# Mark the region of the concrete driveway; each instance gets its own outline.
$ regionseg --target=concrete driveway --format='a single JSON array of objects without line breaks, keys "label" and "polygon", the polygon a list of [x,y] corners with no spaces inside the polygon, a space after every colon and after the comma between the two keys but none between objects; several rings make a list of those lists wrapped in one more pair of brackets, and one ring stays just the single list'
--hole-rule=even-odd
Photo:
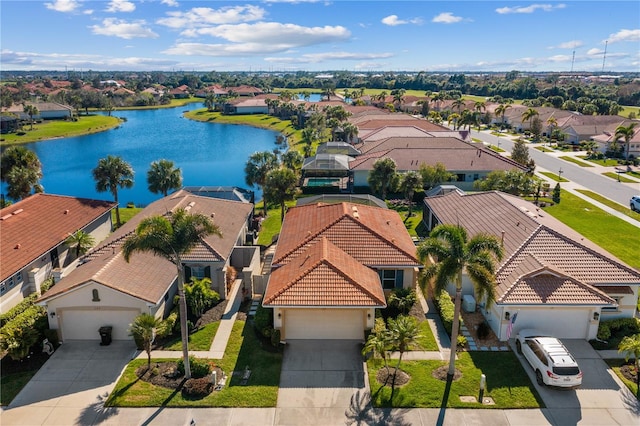
[{"label": "concrete driveway", "polygon": [[321,424],[344,424],[345,412],[352,404],[352,400],[365,394],[365,376],[360,341],[346,340],[289,340],[286,346],[283,359],[277,405],[279,417],[297,419],[298,424],[316,425]]},{"label": "concrete driveway", "polygon": [[640,411],[640,405],[634,396],[618,378],[586,340],[576,339],[561,339],[564,344],[577,361],[583,373],[582,385],[578,389],[569,390],[540,386],[536,383],[534,371],[523,356],[518,356],[524,368],[541,397],[551,418],[551,423],[572,425],[579,424],[607,424],[606,420],[597,418],[604,408],[614,420],[623,425],[637,424]]},{"label": "concrete driveway", "polygon": [[133,341],[114,341],[108,346],[100,346],[98,341],[70,341],[63,343],[3,412],[0,420],[3,426],[14,425],[49,425],[92,424],[102,414],[104,401],[124,368],[137,351]]}]

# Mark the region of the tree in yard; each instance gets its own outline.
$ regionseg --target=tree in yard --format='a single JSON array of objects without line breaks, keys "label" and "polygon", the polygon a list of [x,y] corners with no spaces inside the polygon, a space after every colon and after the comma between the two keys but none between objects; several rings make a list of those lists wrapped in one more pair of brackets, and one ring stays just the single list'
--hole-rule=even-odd
[{"label": "tree in yard", "polygon": [[626,150],[626,159],[629,160],[630,150],[630,142],[633,137],[635,133],[635,127],[637,123],[633,122],[626,126],[618,126],[615,130],[615,138],[617,142],[619,140],[624,138]]},{"label": "tree in yard", "polygon": [[514,141],[511,158],[518,163],[529,168],[531,174],[535,168],[535,164],[534,160],[530,158],[529,154],[529,150],[524,139],[520,138]]},{"label": "tree in yard", "polygon": [[640,334],[636,334],[629,336],[625,336],[621,341],[618,347],[618,352],[624,353],[625,357],[625,361],[628,361],[630,357],[634,357],[634,363],[636,375],[636,380],[637,388],[636,392],[639,399],[640,397]]},{"label": "tree in yard", "polygon": [[174,166],[173,161],[162,159],[151,163],[150,168],[147,173],[147,181],[149,191],[156,194],[161,194],[165,197],[167,196],[169,191],[179,189],[182,185],[182,180],[181,169]]},{"label": "tree in yard", "polygon": [[502,103],[496,107],[495,112],[496,116],[500,116],[501,118],[501,129],[503,129],[505,124],[505,116],[507,109],[512,108],[511,105]]},{"label": "tree in yard", "polygon": [[417,345],[417,340],[421,337],[416,319],[410,316],[400,315],[396,319],[392,318],[388,318],[388,337],[390,345],[397,351],[399,352],[398,362],[394,374],[394,379],[391,385],[395,385],[395,378],[400,367],[403,355],[406,352]]},{"label": "tree in yard", "polygon": [[207,277],[200,279],[191,276],[191,284],[185,284],[184,288],[186,303],[192,315],[199,318],[205,311],[213,305],[218,303],[220,299],[219,293],[211,289],[211,279]]},{"label": "tree in yard", "polygon": [[403,174],[400,180],[400,188],[406,199],[408,203],[408,213],[407,218],[411,217],[412,213],[413,196],[414,196],[416,190],[422,190],[422,177],[418,172],[414,171],[410,171],[404,174]]},{"label": "tree in yard", "polygon": [[557,183],[555,187],[554,188],[552,195],[552,199],[555,204],[559,204],[561,200],[561,190],[560,183]]},{"label": "tree in yard", "polygon": [[535,184],[532,175],[519,170],[511,170],[507,171],[497,170],[489,173],[485,178],[474,182],[474,188],[483,191],[489,191],[496,190],[519,196],[521,195],[526,196],[533,192]]},{"label": "tree in yard", "polygon": [[388,331],[383,318],[376,318],[374,328],[368,338],[362,350],[362,354],[365,355],[372,352],[373,357],[378,356],[382,358],[388,376],[389,373],[388,358],[388,350],[389,344]]},{"label": "tree in yard", "polygon": [[373,167],[368,178],[368,183],[373,191],[380,193],[382,199],[385,200],[388,192],[394,190],[397,182],[396,164],[393,159],[386,157],[374,162]]},{"label": "tree in yard", "polygon": [[347,122],[345,122],[342,126],[342,131],[344,139],[344,142],[350,143],[354,143],[357,138],[358,134],[358,127],[351,123]]},{"label": "tree in yard", "polygon": [[215,103],[215,96],[213,93],[209,93],[206,97],[204,102],[204,106],[206,107],[208,112],[214,111]]},{"label": "tree in yard", "polygon": [[453,179],[456,175],[447,171],[443,163],[437,162],[434,167],[426,164],[427,163],[422,163],[419,168],[419,172],[422,178],[422,183],[425,189],[430,189],[439,184],[443,182],[447,182]]},{"label": "tree in yard", "polygon": [[465,107],[465,101],[461,98],[457,98],[459,99],[454,100],[451,105],[453,109],[458,111],[459,114]]},{"label": "tree in yard", "polygon": [[42,167],[40,161],[35,152],[28,149],[23,146],[13,146],[6,149],[0,157],[0,177],[1,181],[7,183],[7,195],[14,200],[19,200],[29,196],[32,192],[43,192],[43,189],[39,182],[42,177]]},{"label": "tree in yard", "polygon": [[304,161],[304,157],[297,151],[293,150],[289,150],[282,155],[282,162],[284,166],[294,171],[294,172],[298,172],[302,166]]},{"label": "tree in yard", "polygon": [[539,114],[537,110],[533,108],[528,108],[527,110],[523,112],[521,118],[523,122],[523,123],[529,121],[534,117],[538,116]]},{"label": "tree in yard", "polygon": [[450,113],[447,119],[449,121],[448,122],[453,124],[453,130],[457,130],[460,118],[461,118],[460,114],[456,113]]},{"label": "tree in yard", "polygon": [[181,332],[183,359],[185,370],[185,376],[188,380],[191,376],[188,351],[187,308],[184,290],[184,270],[181,258],[188,253],[206,236],[215,235],[222,237],[220,230],[205,214],[189,214],[185,209],[178,209],[167,216],[156,215],[144,218],[137,227],[134,233],[125,240],[122,246],[122,251],[124,258],[128,263],[134,252],[150,252],[158,256],[163,257],[173,263],[177,270],[177,289],[179,300],[179,312]]},{"label": "tree in yard", "polygon": [[136,341],[141,343],[143,348],[147,354],[148,361],[147,368],[149,370],[151,363],[151,355],[152,345],[155,339],[156,335],[163,333],[166,323],[161,320],[148,313],[142,313],[135,318],[133,323],[130,325],[129,332],[131,336],[133,336]]},{"label": "tree in yard", "polygon": [[[250,186],[258,185],[264,192],[264,189],[267,175],[270,171],[279,167],[279,161],[277,156],[270,151],[254,152],[249,158],[245,166],[245,177],[246,183]],[[268,199],[268,195],[263,193],[263,203],[264,217],[267,217]]]},{"label": "tree in yard", "polygon": [[72,234],[70,234],[65,241],[66,244],[74,248],[75,246],[76,258],[84,254],[90,249],[92,248],[95,243],[95,239],[88,233],[82,230],[78,230]]},{"label": "tree in yard", "polygon": [[414,289],[400,288],[395,288],[391,293],[388,298],[387,302],[389,307],[393,307],[397,309],[402,315],[407,315],[415,303],[417,299],[416,293]]},{"label": "tree in yard", "polygon": [[281,208],[281,223],[284,219],[286,201],[293,200],[298,191],[298,178],[295,172],[288,168],[281,168],[270,171],[268,174],[265,181],[264,190],[265,195],[274,202],[277,202]]},{"label": "tree in yard", "polygon": [[29,104],[25,104],[23,107],[23,112],[29,116],[30,118],[30,130],[33,130],[33,117],[39,114],[39,112],[38,108],[34,105]]},{"label": "tree in yard", "polygon": [[548,137],[551,138],[551,136],[554,132],[554,131],[557,126],[558,125],[557,120],[554,116],[550,116],[547,120],[546,122],[548,126]]},{"label": "tree in yard", "polygon": [[495,300],[495,261],[503,258],[503,248],[496,237],[481,233],[476,235],[469,240],[465,229],[458,225],[442,224],[435,227],[430,233],[430,237],[420,244],[417,250],[418,257],[425,266],[420,282],[421,287],[424,292],[432,280],[435,287],[435,295],[445,290],[452,280],[455,284],[454,316],[452,328],[450,360],[448,374],[450,379],[454,376],[456,350],[459,327],[463,270],[468,275],[475,288],[476,300],[484,301],[488,310]]},{"label": "tree in yard", "polygon": [[129,188],[133,187],[133,180],[134,172],[130,164],[118,156],[109,155],[99,160],[97,167],[92,170],[93,177],[96,182],[96,190],[99,192],[109,191],[113,196],[116,204],[116,219],[118,228],[121,224],[118,200],[118,188]]},{"label": "tree in yard", "polygon": [[530,130],[533,136],[533,140],[537,142],[540,138],[542,133],[543,126],[542,122],[539,117],[536,116],[531,119],[530,124]]}]

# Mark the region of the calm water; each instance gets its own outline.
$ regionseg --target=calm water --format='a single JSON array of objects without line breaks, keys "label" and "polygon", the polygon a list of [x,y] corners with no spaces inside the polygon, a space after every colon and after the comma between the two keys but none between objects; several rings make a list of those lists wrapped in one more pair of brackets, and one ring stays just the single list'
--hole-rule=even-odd
[{"label": "calm water", "polygon": [[[249,189],[245,183],[244,167],[249,155],[256,151],[272,150],[275,146],[276,132],[244,126],[196,122],[182,117],[182,113],[186,110],[201,108],[201,104],[192,104],[185,107],[166,109],[134,111],[115,111],[113,115],[127,119],[119,128],[92,135],[33,143],[24,146],[36,152],[43,166],[43,178],[41,182],[46,193],[112,200],[109,192],[97,193],[91,172],[100,158],[110,155],[120,156],[132,165],[135,173],[133,189],[119,189],[119,199],[121,207],[132,201],[137,205],[145,205],[161,197],[148,191],[146,177],[151,162],[162,158],[172,160],[182,171],[184,185],[237,186]],[[254,187],[256,199],[260,199],[262,194]]]}]

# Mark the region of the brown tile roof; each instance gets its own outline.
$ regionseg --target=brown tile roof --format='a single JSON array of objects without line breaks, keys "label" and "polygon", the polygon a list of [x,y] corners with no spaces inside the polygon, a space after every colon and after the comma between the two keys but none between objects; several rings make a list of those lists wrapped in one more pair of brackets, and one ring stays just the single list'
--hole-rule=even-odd
[{"label": "brown tile roof", "polygon": [[418,128],[429,131],[449,131],[449,128],[436,124],[429,121],[415,118],[411,120],[403,119],[398,119],[392,115],[391,118],[386,118],[384,119],[378,118],[365,121],[358,121],[357,126],[360,130],[365,129],[378,129],[386,127],[405,127],[409,126]]},{"label": "brown tile roof", "polygon": [[523,261],[508,277],[499,284],[498,291],[501,295],[497,301],[504,304],[552,304],[573,305],[596,304],[608,305],[615,304],[614,300],[595,287],[579,281],[541,262],[533,255],[529,254]]},{"label": "brown tile roof", "polygon": [[[476,193],[462,195],[456,192],[452,192],[445,195],[428,198],[424,201],[435,214],[440,223],[459,224],[465,228],[470,236],[482,232],[494,235],[504,242],[505,256],[496,273],[497,297],[500,301],[518,278],[540,269],[541,265],[565,275],[580,284],[597,291],[596,287],[603,291],[606,285],[640,285],[640,273],[617,259],[555,219],[536,208],[536,206],[517,197],[497,192]],[[573,303],[593,303],[586,293],[569,293],[562,294],[573,294]]]},{"label": "brown tile roof", "polygon": [[267,306],[361,306],[382,307],[386,305],[384,295],[378,274],[374,271],[363,265],[323,237],[312,245],[307,245],[301,255],[290,262],[272,272],[264,299],[263,304]]},{"label": "brown tile roof", "polygon": [[274,265],[285,264],[290,262],[306,250],[307,245],[316,243],[324,237],[361,263],[368,266],[401,266],[420,265],[415,256],[415,246],[397,212],[381,208],[352,203],[324,204],[319,203],[291,208],[285,217],[273,261]]},{"label": "brown tile roof", "polygon": [[634,291],[628,286],[614,286],[602,285],[598,285],[594,287],[598,288],[601,291],[609,295],[634,294]]},{"label": "brown tile roof", "polygon": [[63,242],[70,234],[82,229],[115,207],[115,203],[111,202],[47,194],[34,194],[27,198],[1,210],[0,213],[0,280],[4,280]]}]

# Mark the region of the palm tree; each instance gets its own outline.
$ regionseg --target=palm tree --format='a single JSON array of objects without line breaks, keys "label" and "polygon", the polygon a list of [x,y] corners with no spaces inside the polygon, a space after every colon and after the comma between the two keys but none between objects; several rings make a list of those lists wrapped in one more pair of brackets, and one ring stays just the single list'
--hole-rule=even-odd
[{"label": "palm tree", "polygon": [[122,246],[122,254],[128,263],[134,252],[150,252],[158,256],[163,257],[173,263],[177,270],[177,288],[179,299],[179,311],[181,330],[183,360],[185,368],[185,376],[188,380],[191,376],[188,352],[187,310],[184,292],[184,275],[182,257],[189,252],[206,236],[215,235],[222,237],[219,227],[214,224],[207,215],[199,214],[189,214],[185,209],[177,209],[166,217],[157,215],[144,218],[137,227],[134,233],[125,240]]},{"label": "palm tree", "polygon": [[39,182],[42,177],[42,166],[38,157],[34,151],[28,149],[23,146],[11,146],[4,151],[0,157],[0,181],[8,183],[7,192],[9,197],[16,200],[20,200],[30,195],[32,190],[35,192],[43,192],[43,189]]},{"label": "palm tree", "polygon": [[298,177],[294,171],[286,167],[272,170],[267,174],[264,186],[265,197],[268,196],[273,202],[277,202],[281,208],[281,223],[284,219],[286,201],[293,200],[297,192]]},{"label": "palm tree", "polygon": [[403,355],[406,352],[417,345],[417,340],[421,337],[417,323],[417,321],[412,316],[399,315],[396,319],[390,318],[388,320],[388,338],[391,345],[395,350],[399,352],[399,356],[392,384],[395,385],[395,377],[400,367]]},{"label": "palm tree", "polygon": [[618,126],[615,130],[615,139],[618,140],[622,138],[624,139],[626,148],[626,159],[629,160],[630,150],[630,142],[633,137],[635,133],[634,129],[637,123],[633,122],[626,126]]},{"label": "palm tree", "polygon": [[388,375],[389,373],[388,359],[389,335],[385,324],[382,318],[376,319],[374,328],[372,332],[368,337],[362,350],[362,354],[366,356],[367,353],[372,353],[374,357],[377,355],[381,357]]},{"label": "palm tree", "polygon": [[453,130],[457,130],[458,124],[459,121],[461,117],[460,114],[456,113],[452,113],[448,116],[447,120],[448,118],[449,123],[453,123]]},{"label": "palm tree", "polygon": [[149,191],[156,194],[160,193],[165,197],[167,196],[169,191],[179,189],[182,185],[182,180],[181,169],[174,166],[173,161],[162,159],[151,163],[150,168],[147,173],[147,179]]},{"label": "palm tree", "polygon": [[[267,151],[260,152],[256,152],[249,157],[245,167],[245,177],[246,183],[250,186],[257,185],[264,190],[267,174],[272,170],[276,169],[279,165],[278,157],[274,153]],[[267,194],[263,194],[264,212],[264,217],[267,217],[268,198]]]},{"label": "palm tree", "polygon": [[550,116],[547,120],[546,122],[549,127],[548,134],[548,136],[550,140],[552,133],[553,135],[553,130],[554,130],[558,123],[556,118],[552,116]]},{"label": "palm tree", "polygon": [[358,128],[356,125],[347,122],[343,124],[342,128],[345,141],[345,142],[349,143],[353,143],[355,138],[357,138],[358,134]]},{"label": "palm tree", "polygon": [[130,164],[118,156],[109,155],[99,160],[97,167],[92,170],[93,177],[96,182],[96,190],[99,192],[109,191],[113,195],[116,206],[116,219],[118,228],[121,224],[118,200],[118,188],[129,188],[133,187],[133,180],[134,172]]},{"label": "palm tree", "polygon": [[457,98],[452,104],[452,108],[457,110],[459,114],[465,107],[465,101],[461,98]]},{"label": "palm tree", "polygon": [[404,194],[406,199],[408,203],[408,213],[407,218],[411,217],[412,213],[412,203],[414,194],[416,190],[422,189],[422,177],[418,172],[414,171],[409,171],[402,176],[400,184],[400,188]]},{"label": "palm tree", "polygon": [[487,310],[495,300],[495,263],[494,259],[501,260],[503,256],[503,249],[498,240],[493,236],[481,233],[468,240],[466,230],[458,225],[442,224],[435,227],[431,232],[430,237],[420,244],[417,250],[418,257],[425,267],[420,284],[424,292],[430,279],[434,279],[436,295],[445,290],[450,282],[454,280],[456,290],[455,294],[454,315],[451,339],[452,344],[448,374],[451,379],[455,372],[455,361],[459,323],[462,286],[462,276],[464,269],[474,285],[477,300],[485,300]]},{"label": "palm tree", "polygon": [[148,360],[147,369],[150,369],[151,359],[151,351],[153,342],[157,334],[162,334],[167,324],[160,319],[148,313],[142,313],[135,318],[133,323],[130,325],[129,332],[131,336],[133,336],[136,341],[141,343],[143,348],[147,354]]},{"label": "palm tree", "polygon": [[527,110],[522,113],[522,119],[523,123],[529,121],[535,117],[539,115],[538,111],[533,108],[528,108]]},{"label": "palm tree", "polygon": [[368,182],[373,191],[380,193],[383,200],[385,200],[388,191],[393,190],[395,181],[397,180],[396,167],[395,161],[391,158],[385,157],[374,162],[373,167],[368,178]]},{"label": "palm tree", "polygon": [[625,361],[628,361],[631,356],[633,356],[634,360],[636,374],[637,392],[637,397],[640,397],[640,334],[636,334],[631,336],[625,336],[621,341],[618,347],[618,352],[625,353]]},{"label": "palm tree", "polygon": [[501,131],[504,127],[505,121],[505,116],[507,109],[512,108],[512,106],[508,104],[500,104],[496,107],[495,112],[496,116],[501,116]]},{"label": "palm tree", "polygon": [[76,258],[77,258],[86,253],[95,243],[95,239],[88,233],[83,230],[79,230],[74,233],[69,235],[65,241],[66,244],[70,246],[75,246],[76,250]]},{"label": "palm tree", "polygon": [[213,93],[209,93],[206,97],[204,102],[204,106],[208,109],[206,110],[210,112],[214,110],[215,102],[216,99],[214,94]]},{"label": "palm tree", "polygon": [[298,172],[303,164],[304,160],[303,156],[297,151],[293,150],[289,150],[282,155],[282,162],[284,166],[294,171],[294,172]]},{"label": "palm tree", "polygon": [[38,108],[34,105],[29,104],[25,104],[23,107],[23,112],[29,116],[30,118],[30,130],[33,130],[33,118],[34,116],[39,114],[39,112]]}]

